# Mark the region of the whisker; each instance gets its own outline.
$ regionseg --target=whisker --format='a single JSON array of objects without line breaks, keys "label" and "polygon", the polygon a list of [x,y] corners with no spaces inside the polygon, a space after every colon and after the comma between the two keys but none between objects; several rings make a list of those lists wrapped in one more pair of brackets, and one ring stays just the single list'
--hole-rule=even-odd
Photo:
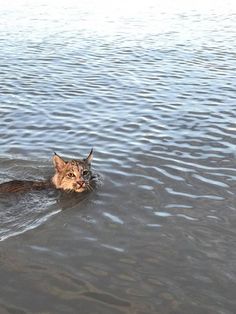
[{"label": "whisker", "polygon": [[87,184],[88,190],[93,191],[93,188],[90,184],[90,183]]}]

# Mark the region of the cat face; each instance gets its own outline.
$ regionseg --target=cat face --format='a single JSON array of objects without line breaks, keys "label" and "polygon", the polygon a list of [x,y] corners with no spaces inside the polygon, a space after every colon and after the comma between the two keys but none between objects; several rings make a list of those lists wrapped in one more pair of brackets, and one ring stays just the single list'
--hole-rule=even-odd
[{"label": "cat face", "polygon": [[93,151],[92,149],[87,158],[85,159],[78,160],[64,161],[60,156],[56,154],[53,158],[53,162],[55,167],[56,172],[52,179],[52,181],[56,188],[66,190],[64,191],[69,191],[82,192],[86,190],[91,190],[92,188],[90,182],[92,178],[91,167],[91,161],[93,157]]}]

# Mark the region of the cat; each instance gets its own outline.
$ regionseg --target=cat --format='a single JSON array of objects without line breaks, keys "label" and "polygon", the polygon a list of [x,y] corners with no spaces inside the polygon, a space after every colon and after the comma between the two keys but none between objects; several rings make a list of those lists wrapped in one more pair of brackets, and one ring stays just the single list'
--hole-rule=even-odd
[{"label": "cat", "polygon": [[89,154],[85,159],[66,161],[55,152],[53,158],[53,162],[55,169],[55,173],[51,179],[46,181],[31,181],[15,180],[7,182],[0,184],[0,193],[9,192],[17,192],[31,190],[40,190],[48,188],[53,188],[69,192],[79,192],[89,191],[93,190],[92,180],[96,177],[92,174],[91,167],[91,162],[93,158],[93,150],[92,148]]}]

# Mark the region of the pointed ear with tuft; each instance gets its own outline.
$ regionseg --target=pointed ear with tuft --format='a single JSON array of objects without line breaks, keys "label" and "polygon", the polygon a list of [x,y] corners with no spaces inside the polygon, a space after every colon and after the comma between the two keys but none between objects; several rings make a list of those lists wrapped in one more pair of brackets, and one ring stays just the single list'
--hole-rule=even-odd
[{"label": "pointed ear with tuft", "polygon": [[66,164],[66,163],[60,156],[55,153],[54,153],[55,155],[53,157],[53,163],[57,172],[61,172],[64,168]]},{"label": "pointed ear with tuft", "polygon": [[85,160],[85,163],[86,161],[89,165],[90,164],[93,158],[93,150],[92,148],[88,156]]}]

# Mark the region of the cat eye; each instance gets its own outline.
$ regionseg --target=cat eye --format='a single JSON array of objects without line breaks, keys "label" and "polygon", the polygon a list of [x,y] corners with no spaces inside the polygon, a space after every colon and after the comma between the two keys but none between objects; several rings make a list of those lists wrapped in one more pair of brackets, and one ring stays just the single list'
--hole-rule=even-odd
[{"label": "cat eye", "polygon": [[88,170],[84,170],[82,174],[84,175],[82,176],[86,176],[90,173],[89,172]]},{"label": "cat eye", "polygon": [[75,176],[75,174],[73,173],[68,173],[67,176],[69,178],[74,178]]}]

